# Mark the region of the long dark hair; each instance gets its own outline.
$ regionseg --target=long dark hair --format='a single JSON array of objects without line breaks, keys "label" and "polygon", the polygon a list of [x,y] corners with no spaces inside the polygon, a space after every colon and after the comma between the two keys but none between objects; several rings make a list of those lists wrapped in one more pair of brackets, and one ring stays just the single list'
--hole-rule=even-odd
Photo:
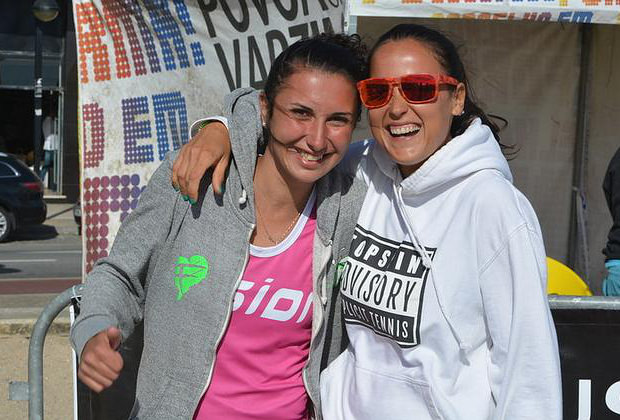
[{"label": "long dark hair", "polygon": [[[464,132],[475,118],[480,118],[483,124],[487,125],[503,150],[512,149],[512,146],[504,145],[500,142],[499,131],[507,125],[507,120],[501,117],[487,115],[477,103],[466,74],[465,67],[453,42],[439,31],[417,24],[399,24],[385,33],[376,41],[369,54],[368,62],[370,63],[375,52],[383,45],[391,41],[396,41],[406,39],[413,39],[426,45],[433,53],[448,75],[453,77],[464,84],[466,91],[466,98],[462,115],[454,116],[450,130],[451,137],[456,137]],[[502,128],[498,126],[493,119],[502,121]]]},{"label": "long dark hair", "polygon": [[[292,74],[302,68],[316,69],[330,73],[340,74],[346,77],[352,82],[354,87],[357,82],[366,78],[368,73],[366,58],[367,54],[367,48],[358,35],[351,35],[328,33],[322,33],[313,37],[296,42],[284,50],[273,62],[264,87],[264,91],[269,107],[268,112],[270,117],[275,98],[282,83]],[[356,120],[361,112],[361,103],[358,95],[356,95]]]}]

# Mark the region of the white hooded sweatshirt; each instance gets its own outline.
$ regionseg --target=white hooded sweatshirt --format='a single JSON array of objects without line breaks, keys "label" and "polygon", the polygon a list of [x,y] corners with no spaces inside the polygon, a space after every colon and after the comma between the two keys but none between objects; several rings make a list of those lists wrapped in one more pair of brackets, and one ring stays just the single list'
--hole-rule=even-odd
[{"label": "white hooded sweatshirt", "polygon": [[397,166],[379,146],[368,141],[355,145],[345,165],[364,179],[369,187],[348,257],[340,263],[339,287],[342,293],[342,307],[350,345],[321,375],[321,394],[324,418],[328,420],[395,420],[460,419],[553,420],[562,418],[560,365],[556,335],[546,296],[546,256],[537,218],[529,202],[513,185],[509,167],[489,128],[478,119],[461,135],[454,138],[427,160],[415,173],[403,180]]}]

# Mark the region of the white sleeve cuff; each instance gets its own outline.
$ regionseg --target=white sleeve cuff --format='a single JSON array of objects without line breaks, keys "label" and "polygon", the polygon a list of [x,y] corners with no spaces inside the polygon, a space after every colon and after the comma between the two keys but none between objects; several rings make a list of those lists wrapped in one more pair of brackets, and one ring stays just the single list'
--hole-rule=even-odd
[{"label": "white sleeve cuff", "polygon": [[218,121],[222,123],[228,131],[228,121],[226,117],[220,116],[212,116],[197,120],[191,124],[190,131],[190,137],[193,138],[197,134],[201,127],[204,122],[211,122]]}]

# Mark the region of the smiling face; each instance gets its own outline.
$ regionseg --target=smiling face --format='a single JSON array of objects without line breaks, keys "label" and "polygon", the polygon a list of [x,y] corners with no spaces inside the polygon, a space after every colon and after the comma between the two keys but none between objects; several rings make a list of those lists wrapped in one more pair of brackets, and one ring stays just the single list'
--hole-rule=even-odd
[{"label": "smiling face", "polygon": [[344,75],[308,68],[301,68],[288,77],[279,87],[271,108],[271,114],[268,120],[269,106],[263,94],[261,101],[263,121],[268,121],[270,136],[264,158],[272,160],[281,176],[288,182],[314,183],[333,168],[342,158],[347,150],[355,124],[357,94],[354,84]]},{"label": "smiling face", "polygon": [[[465,86],[461,83],[455,88],[441,87],[437,98],[434,102],[422,104],[410,104],[403,98],[398,88],[394,89],[390,102],[382,107],[369,110],[368,115],[373,136],[399,166],[403,177],[408,176],[420,167],[433,153],[450,140],[450,128],[453,116],[460,114],[463,109],[465,98]],[[404,75],[425,73],[435,75],[448,73],[438,61],[430,48],[418,41],[410,38],[400,40],[389,41],[378,48],[371,59],[370,68],[370,77],[375,78],[399,77]]]}]

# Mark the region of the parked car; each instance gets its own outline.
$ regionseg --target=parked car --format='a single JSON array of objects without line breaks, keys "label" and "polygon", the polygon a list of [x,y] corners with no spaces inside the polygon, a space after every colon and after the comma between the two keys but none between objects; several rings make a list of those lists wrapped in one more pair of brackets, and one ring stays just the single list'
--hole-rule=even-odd
[{"label": "parked car", "polygon": [[29,225],[35,225],[43,223],[47,214],[47,207],[43,199],[43,184],[36,174],[22,162],[14,156],[0,152],[0,242],[7,240],[17,227]]}]

